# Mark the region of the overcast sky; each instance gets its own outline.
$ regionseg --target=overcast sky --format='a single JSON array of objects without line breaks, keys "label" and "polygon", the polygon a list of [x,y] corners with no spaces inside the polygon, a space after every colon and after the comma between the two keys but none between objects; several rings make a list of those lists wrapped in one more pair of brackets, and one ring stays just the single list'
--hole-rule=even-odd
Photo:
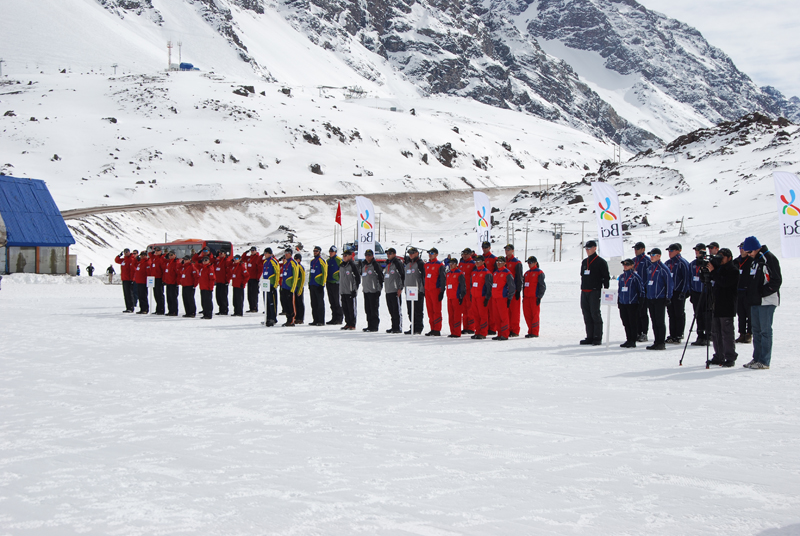
[{"label": "overcast sky", "polygon": [[800,95],[800,1],[796,0],[637,0],[644,6],[686,23],[698,29],[710,44],[719,48],[731,57],[737,67],[752,78],[758,86],[770,85],[775,87],[788,97]]}]

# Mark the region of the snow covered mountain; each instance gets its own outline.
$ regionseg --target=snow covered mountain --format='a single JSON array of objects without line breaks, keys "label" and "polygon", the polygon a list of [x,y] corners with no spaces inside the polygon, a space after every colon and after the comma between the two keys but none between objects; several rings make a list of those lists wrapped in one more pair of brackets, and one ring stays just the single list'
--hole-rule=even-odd
[{"label": "snow covered mountain", "polygon": [[180,41],[189,60],[219,74],[240,77],[252,76],[290,86],[350,86],[365,90],[371,97],[444,95],[468,97],[489,105],[531,114],[613,140],[634,151],[656,148],[683,133],[756,111],[798,120],[798,103],[771,88],[759,88],[721,51],[711,46],[691,27],[644,8],[633,0],[445,0],[433,1],[381,0],[367,3],[348,0],[78,0],[69,3],[8,0],[0,9],[12,29],[3,36],[8,72],[23,64],[108,72],[113,62],[124,72],[147,73],[166,67],[166,40],[173,40],[173,62]]}]

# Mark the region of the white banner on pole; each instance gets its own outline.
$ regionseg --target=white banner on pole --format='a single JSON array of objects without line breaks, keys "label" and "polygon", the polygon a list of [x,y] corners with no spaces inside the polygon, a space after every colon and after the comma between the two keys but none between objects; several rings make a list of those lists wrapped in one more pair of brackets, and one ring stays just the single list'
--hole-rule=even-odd
[{"label": "white banner on pole", "polygon": [[356,196],[356,200],[358,213],[358,249],[357,256],[360,260],[365,258],[365,250],[370,249],[375,250],[375,212],[373,204],[369,199],[361,196]]},{"label": "white banner on pole", "polygon": [[779,211],[779,223],[783,258],[800,257],[800,198],[800,179],[795,174],[775,171],[773,175],[775,184],[777,202]]},{"label": "white banner on pole", "polygon": [[624,257],[624,246],[621,231],[622,214],[617,194],[614,188],[609,184],[600,182],[591,182],[596,211],[599,240],[599,253],[603,258]]},{"label": "white banner on pole", "polygon": [[485,241],[491,242],[491,204],[487,195],[481,192],[474,192],[474,206],[476,213],[476,227],[478,242],[478,247],[477,251],[481,251],[481,244]]}]

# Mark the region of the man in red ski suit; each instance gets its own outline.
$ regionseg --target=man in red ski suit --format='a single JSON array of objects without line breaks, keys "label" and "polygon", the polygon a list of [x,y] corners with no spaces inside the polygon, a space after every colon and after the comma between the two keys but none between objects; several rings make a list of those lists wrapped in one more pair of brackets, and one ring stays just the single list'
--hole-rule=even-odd
[{"label": "man in red ski suit", "polygon": [[478,255],[475,259],[476,267],[472,274],[471,285],[470,289],[472,312],[474,322],[475,334],[470,338],[475,339],[485,339],[488,333],[489,319],[489,303],[491,299],[493,279],[493,275],[485,266],[483,256]]},{"label": "man in red ski suit", "polygon": [[167,309],[166,316],[178,316],[178,280],[180,276],[181,264],[176,258],[174,251],[170,251],[167,255],[163,267],[163,283],[166,288],[166,301]]},{"label": "man in red ski suit", "polygon": [[492,340],[508,340],[509,334],[509,305],[514,296],[516,290],[514,282],[514,278],[510,271],[505,267],[505,258],[501,256],[496,258],[496,270],[493,275],[492,290],[492,308],[496,316],[498,327],[498,334]]},{"label": "man in red ski suit", "polygon": [[139,299],[139,305],[140,309],[136,314],[149,314],[149,307],[147,283],[147,279],[149,272],[150,261],[145,253],[142,253],[135,262],[133,270],[134,278],[137,288],[137,292]]},{"label": "man in red ski suit", "polygon": [[[497,257],[491,252],[491,243],[485,240],[482,244],[484,263],[487,270],[493,274],[496,270],[496,261]],[[493,309],[490,305],[489,310],[489,335],[496,335],[497,331],[497,320]]]},{"label": "man in red ski suit", "polygon": [[475,334],[474,322],[471,305],[471,293],[470,291],[472,274],[475,268],[475,262],[473,258],[473,251],[469,248],[465,248],[462,252],[462,257],[461,261],[457,266],[463,273],[467,290],[463,303],[462,310],[462,333],[467,334]]},{"label": "man in red ski suit", "polygon": [[179,279],[179,283],[182,288],[182,297],[185,313],[182,317],[189,318],[194,318],[196,314],[195,289],[197,284],[198,272],[195,264],[191,262],[191,256],[184,256],[181,274]]},{"label": "man in red ski suit", "polygon": [[127,248],[115,258],[115,262],[121,265],[120,273],[120,277],[122,284],[125,306],[123,313],[134,313],[133,291],[132,289],[134,284],[133,279],[133,266],[135,257],[131,254],[130,250]]},{"label": "man in red ski suit", "polygon": [[201,297],[202,319],[212,319],[213,315],[213,292],[216,280],[215,275],[215,267],[211,262],[211,256],[202,257],[199,269],[198,284],[200,288]]},{"label": "man in red ski suit", "polygon": [[462,314],[466,304],[466,284],[464,274],[459,268],[457,259],[452,258],[450,261],[451,270],[446,274],[446,290],[450,331],[449,338],[460,338],[462,331]]},{"label": "man in red ski suit", "polygon": [[521,297],[523,278],[523,268],[522,263],[515,255],[513,244],[508,244],[504,247],[506,255],[506,268],[512,273],[516,290],[509,306],[509,337],[518,337],[520,332]]},{"label": "man in red ski suit", "polygon": [[246,264],[242,263],[240,254],[233,257],[233,263],[231,267],[231,284],[233,288],[233,316],[243,316],[244,298],[245,289],[248,283],[249,277]]},{"label": "man in red ski suit", "polygon": [[438,260],[438,251],[435,247],[429,250],[429,262],[425,264],[425,302],[431,330],[424,335],[429,336],[440,336],[442,324],[442,301],[445,295],[446,273],[443,263]]},{"label": "man in red ski suit", "polygon": [[546,289],[545,280],[545,275],[539,267],[536,257],[532,256],[527,259],[529,270],[524,274],[523,307],[524,316],[528,327],[528,333],[524,336],[527,338],[539,337],[540,309],[540,303]]}]

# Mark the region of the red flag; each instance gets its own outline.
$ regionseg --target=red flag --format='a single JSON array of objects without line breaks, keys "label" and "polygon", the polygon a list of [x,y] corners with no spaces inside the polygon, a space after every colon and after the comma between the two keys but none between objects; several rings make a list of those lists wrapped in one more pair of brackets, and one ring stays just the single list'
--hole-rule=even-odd
[{"label": "red flag", "polygon": [[338,203],[336,215],[335,220],[335,222],[341,226],[342,224],[342,220],[341,205],[342,204]]}]

